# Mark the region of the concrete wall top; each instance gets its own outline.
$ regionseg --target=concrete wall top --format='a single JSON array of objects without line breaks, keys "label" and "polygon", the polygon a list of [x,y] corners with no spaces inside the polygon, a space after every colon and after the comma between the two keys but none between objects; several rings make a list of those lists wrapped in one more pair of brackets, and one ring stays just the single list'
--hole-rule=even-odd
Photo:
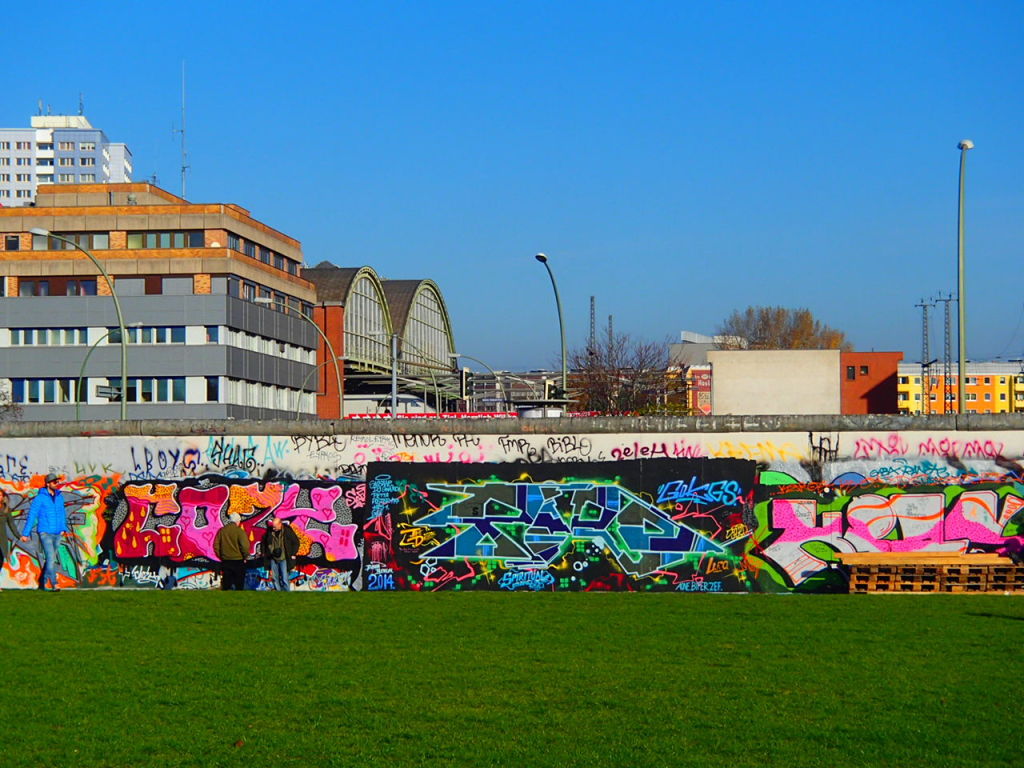
[{"label": "concrete wall top", "polygon": [[232,435],[280,435],[467,434],[553,434],[803,432],[985,431],[1024,430],[1024,413],[913,416],[879,415],[649,417],[442,419],[347,419],[343,421],[306,420],[247,421],[239,420],[200,420],[56,421],[50,422],[0,421],[0,438],[104,436],[171,436],[217,434]]}]

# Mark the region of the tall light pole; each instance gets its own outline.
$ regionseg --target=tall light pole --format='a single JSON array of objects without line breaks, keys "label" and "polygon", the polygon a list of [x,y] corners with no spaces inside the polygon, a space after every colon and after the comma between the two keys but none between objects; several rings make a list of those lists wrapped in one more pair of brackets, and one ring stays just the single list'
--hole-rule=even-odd
[{"label": "tall light pole", "polygon": [[548,257],[543,253],[539,253],[534,257],[545,266],[549,275],[553,289],[556,303],[559,324],[561,345],[561,395],[564,399],[567,394],[567,364],[565,331],[562,308],[558,289],[555,277],[548,261]]},{"label": "tall light pole", "polygon": [[959,345],[958,356],[958,414],[965,414],[966,363],[967,359],[966,328],[965,258],[964,250],[965,236],[965,218],[964,214],[965,194],[965,172],[967,151],[974,148],[974,143],[968,139],[959,141],[960,158],[958,208],[958,341]]},{"label": "tall light pole", "polygon": [[[296,314],[315,329],[324,342],[334,367],[339,401],[339,418],[344,419],[345,415],[344,406],[344,393],[341,373],[338,363],[338,357],[335,353],[329,339],[325,333],[315,322],[300,311]],[[290,308],[285,302],[268,297],[257,297],[253,301],[258,304],[281,306]]]},{"label": "tall light pole", "polygon": [[46,236],[69,244],[86,255],[101,273],[107,285],[114,303],[115,310],[121,337],[121,384],[120,407],[120,420],[127,420],[127,398],[128,394],[127,381],[127,338],[126,329],[118,297],[114,287],[113,282],[104,268],[92,253],[71,239],[42,228],[31,228],[30,233],[34,235]]}]

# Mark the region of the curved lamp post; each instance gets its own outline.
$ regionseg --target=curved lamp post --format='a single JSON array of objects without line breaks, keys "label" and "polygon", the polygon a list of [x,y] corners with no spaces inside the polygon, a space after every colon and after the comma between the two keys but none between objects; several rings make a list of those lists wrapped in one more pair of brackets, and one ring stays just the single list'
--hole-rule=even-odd
[{"label": "curved lamp post", "polygon": [[[90,346],[82,363],[76,384],[75,396],[76,398],[76,412],[75,421],[80,420],[80,409],[81,401],[80,396],[86,365],[92,353],[100,342],[108,338],[114,329],[109,329],[95,341]],[[126,327],[136,328],[143,327],[141,322],[132,324]],[[88,392],[86,396],[88,399]]]},{"label": "curved lamp post", "polygon": [[562,308],[558,289],[555,277],[548,261],[548,257],[543,253],[538,253],[534,257],[545,266],[549,275],[553,289],[556,303],[559,324],[561,345],[561,394],[564,399],[567,394],[567,364],[565,331]]},{"label": "curved lamp post", "polygon": [[450,353],[450,357],[454,359],[465,358],[476,362],[488,370],[494,377],[501,394],[503,404],[508,404],[508,397],[504,385],[495,370],[478,358],[465,354],[454,352],[456,353]]},{"label": "curved lamp post", "polygon": [[114,288],[113,282],[104,268],[92,253],[71,239],[51,232],[42,228],[31,228],[30,233],[34,235],[46,236],[69,244],[86,255],[101,273],[110,291],[113,300],[119,328],[121,335],[121,378],[120,419],[127,420],[127,347],[126,330],[118,297]]},{"label": "curved lamp post", "polygon": [[959,141],[960,158],[958,208],[958,361],[958,414],[964,414],[965,402],[966,368],[966,305],[965,282],[965,256],[964,252],[965,234],[965,218],[964,214],[965,194],[965,179],[966,157],[967,151],[974,148],[974,143],[968,139]]},{"label": "curved lamp post", "polygon": [[[339,357],[335,353],[333,347],[326,334],[315,322],[300,311],[297,315],[313,327],[324,342],[330,355],[330,360],[325,362],[332,362],[334,366],[339,400],[339,418],[344,419],[345,415],[344,404],[344,393],[342,383],[342,378],[338,362]],[[255,304],[282,306],[291,309],[284,301],[276,301],[270,297],[258,297],[252,300]],[[320,366],[316,365],[313,370],[318,370]],[[304,390],[305,382],[302,388]]]}]

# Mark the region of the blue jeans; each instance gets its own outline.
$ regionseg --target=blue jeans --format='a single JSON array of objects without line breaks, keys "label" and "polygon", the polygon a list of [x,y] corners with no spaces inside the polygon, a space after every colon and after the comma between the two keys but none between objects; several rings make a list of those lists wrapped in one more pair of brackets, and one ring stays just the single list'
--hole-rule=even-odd
[{"label": "blue jeans", "polygon": [[44,558],[44,563],[41,576],[42,587],[46,588],[48,584],[55,588],[57,587],[57,576],[55,564],[57,551],[60,542],[61,534],[39,533],[39,537],[41,542]]},{"label": "blue jeans", "polygon": [[270,560],[270,567],[271,577],[276,591],[290,591],[289,570],[287,560]]}]

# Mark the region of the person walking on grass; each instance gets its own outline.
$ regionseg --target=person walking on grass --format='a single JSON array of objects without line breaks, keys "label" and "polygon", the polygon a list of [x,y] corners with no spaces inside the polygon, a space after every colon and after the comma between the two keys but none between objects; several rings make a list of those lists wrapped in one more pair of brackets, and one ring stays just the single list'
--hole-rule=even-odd
[{"label": "person walking on grass", "polygon": [[21,541],[27,542],[37,524],[44,560],[40,583],[42,590],[59,591],[55,564],[57,551],[61,538],[71,536],[68,530],[64,496],[60,489],[60,481],[58,475],[51,473],[46,476],[44,488],[40,489],[31,503],[26,523],[22,531]]},{"label": "person walking on grass", "polygon": [[290,571],[299,548],[299,541],[297,536],[290,526],[285,524],[281,518],[275,516],[267,528],[261,543],[261,548],[265,566],[270,573],[275,591],[290,591]]},{"label": "person walking on grass", "polygon": [[[17,541],[19,535],[12,519],[8,496],[5,490],[0,487],[0,575],[2,571],[5,561],[9,558],[11,550],[11,541]],[[9,532],[12,538],[7,537]]]},{"label": "person walking on grass", "polygon": [[226,591],[231,590],[239,591],[244,590],[245,575],[245,561],[249,555],[250,545],[248,536],[240,525],[241,519],[240,515],[236,513],[228,513],[229,522],[218,531],[214,540],[214,552],[222,564],[222,574],[221,589]]}]

